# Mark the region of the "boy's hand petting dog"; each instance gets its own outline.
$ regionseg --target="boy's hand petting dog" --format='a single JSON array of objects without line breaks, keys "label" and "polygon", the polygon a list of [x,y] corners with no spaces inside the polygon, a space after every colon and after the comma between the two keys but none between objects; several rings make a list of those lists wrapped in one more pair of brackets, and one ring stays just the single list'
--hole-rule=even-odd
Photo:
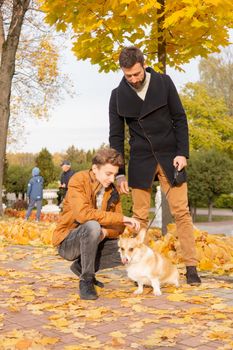
[{"label": "boy's hand petting dog", "polygon": [[136,219],[132,217],[128,217],[124,216],[123,219],[124,226],[125,225],[131,228],[132,228],[137,232],[139,231],[140,227],[140,222]]}]

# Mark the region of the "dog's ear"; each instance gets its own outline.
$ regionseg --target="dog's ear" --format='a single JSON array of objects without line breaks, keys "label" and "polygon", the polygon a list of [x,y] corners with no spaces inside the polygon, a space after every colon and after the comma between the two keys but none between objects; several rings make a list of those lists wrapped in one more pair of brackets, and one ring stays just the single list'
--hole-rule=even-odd
[{"label": "dog's ear", "polygon": [[142,228],[139,232],[137,236],[137,241],[138,239],[139,243],[143,243],[145,239],[147,230],[144,228]]}]

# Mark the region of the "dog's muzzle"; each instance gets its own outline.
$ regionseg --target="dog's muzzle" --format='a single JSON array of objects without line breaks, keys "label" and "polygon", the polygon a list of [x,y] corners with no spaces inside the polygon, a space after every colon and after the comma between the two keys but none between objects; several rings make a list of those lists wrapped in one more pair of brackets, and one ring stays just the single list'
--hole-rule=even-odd
[{"label": "dog's muzzle", "polygon": [[128,264],[129,261],[127,257],[122,257],[121,259],[123,264],[126,265],[124,264]]}]

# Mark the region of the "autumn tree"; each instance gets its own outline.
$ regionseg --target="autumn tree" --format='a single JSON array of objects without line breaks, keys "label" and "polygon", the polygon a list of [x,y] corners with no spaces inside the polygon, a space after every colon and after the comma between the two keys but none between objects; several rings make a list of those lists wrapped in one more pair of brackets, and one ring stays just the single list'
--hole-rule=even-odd
[{"label": "autumn tree", "polygon": [[233,117],[233,62],[233,51],[232,47],[224,50],[219,54],[215,54],[211,55],[207,58],[200,61],[199,68],[200,76],[200,80],[206,87],[206,88],[213,98],[219,99],[221,97],[223,98],[228,109],[229,115]]},{"label": "autumn tree", "polygon": [[10,166],[11,165],[16,165],[27,166],[32,167],[35,163],[35,154],[27,152],[22,152],[14,153],[8,152],[7,155],[7,160]]},{"label": "autumn tree", "polygon": [[228,114],[228,109],[224,100],[221,96],[213,97],[206,88],[204,84],[199,82],[195,83],[189,83],[185,85],[180,94],[188,118],[191,149],[198,150],[204,149],[208,150],[214,147],[219,150],[228,152],[229,154],[233,152],[233,141],[232,137],[233,133],[233,126],[232,119]]},{"label": "autumn tree", "polygon": [[164,69],[166,64],[180,69],[183,63],[187,63],[190,59],[198,56],[207,57],[208,54],[219,51],[220,45],[224,47],[229,44],[229,38],[228,29],[232,27],[233,19],[233,4],[231,0],[197,0],[193,1],[153,0],[144,1],[140,0],[107,0],[97,1],[91,0],[87,2],[66,0],[62,1],[56,0],[43,0],[43,9],[47,14],[47,21],[61,31],[65,31],[71,26],[73,30],[73,50],[78,59],[89,60],[93,64],[99,65],[101,71],[109,72],[118,69],[118,55],[121,48],[128,44],[135,44],[142,49],[146,55],[148,64]]},{"label": "autumn tree", "polygon": [[[58,67],[59,59],[58,50],[51,36],[53,30],[43,23],[43,13],[38,9],[38,0],[0,0],[0,110],[0,194],[2,194],[2,188],[4,161],[6,151],[7,137],[10,139],[19,139],[19,130],[22,130],[26,115],[41,117],[48,116],[49,111],[59,98],[67,81],[60,76]],[[2,196],[0,195],[0,215],[2,214]],[[18,135],[14,135],[14,130],[18,130]]]},{"label": "autumn tree", "polygon": [[15,193],[17,198],[20,193],[24,195],[24,194],[27,190],[27,185],[29,180],[31,176],[31,169],[27,167],[25,167],[18,165],[10,165],[7,170],[4,183],[6,191],[6,192],[11,193]]},{"label": "autumn tree", "polygon": [[45,148],[43,148],[39,153],[35,160],[36,165],[40,170],[40,175],[44,177],[44,186],[46,186],[50,183],[54,181],[56,178],[55,168],[53,162],[51,153]]}]

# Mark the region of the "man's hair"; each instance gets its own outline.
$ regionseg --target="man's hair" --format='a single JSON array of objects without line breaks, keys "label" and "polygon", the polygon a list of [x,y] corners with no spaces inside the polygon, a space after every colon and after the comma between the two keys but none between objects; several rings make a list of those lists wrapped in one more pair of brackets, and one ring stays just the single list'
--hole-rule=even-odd
[{"label": "man's hair", "polygon": [[104,165],[109,164],[120,167],[123,165],[123,159],[121,154],[114,149],[113,148],[105,147],[106,148],[102,148],[97,151],[92,160],[92,164],[94,165],[94,164],[98,166],[98,167]]},{"label": "man's hair", "polygon": [[143,54],[140,49],[134,46],[128,46],[130,47],[125,47],[121,52],[119,56],[119,63],[121,68],[130,68],[136,64],[136,63],[140,63],[143,67],[145,59],[144,58]]}]

